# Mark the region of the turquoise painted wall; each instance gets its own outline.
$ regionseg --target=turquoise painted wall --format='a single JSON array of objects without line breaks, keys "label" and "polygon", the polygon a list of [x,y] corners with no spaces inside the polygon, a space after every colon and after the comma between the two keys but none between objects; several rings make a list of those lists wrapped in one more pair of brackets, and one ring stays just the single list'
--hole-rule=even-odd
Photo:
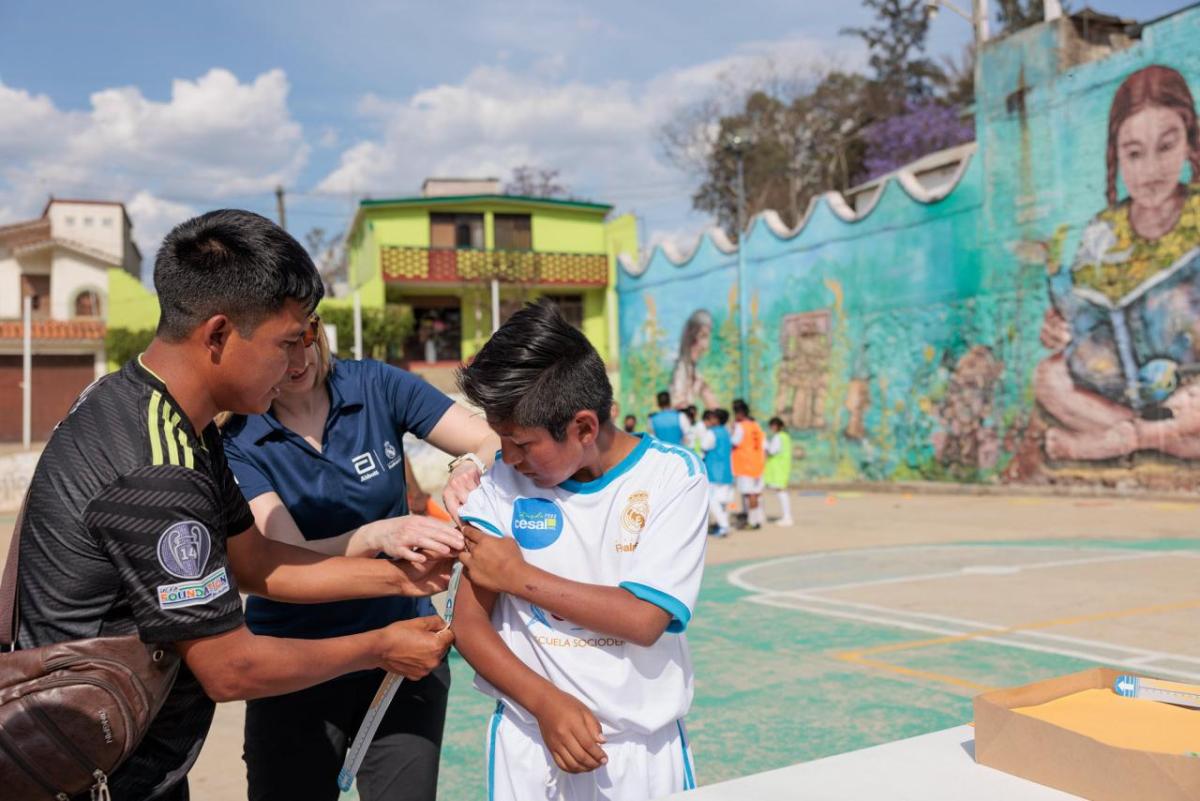
[{"label": "turquoise painted wall", "polygon": [[[1038,26],[984,47],[977,70],[977,147],[949,194],[934,197],[906,176],[889,179],[873,207],[856,216],[838,195],[823,195],[795,233],[760,215],[746,238],[744,256],[749,304],[749,400],[760,422],[778,414],[789,425],[798,447],[794,479],[1140,484],[1153,487],[1195,486],[1200,452],[1200,369],[1200,261],[1200,193],[1191,181],[1190,158],[1200,165],[1200,131],[1194,139],[1195,101],[1166,115],[1134,114],[1158,101],[1127,107],[1118,132],[1126,146],[1113,161],[1118,203],[1108,203],[1108,119],[1120,86],[1144,100],[1146,85],[1161,101],[1164,71],[1143,70],[1153,64],[1172,68],[1176,82],[1200,90],[1200,10],[1188,10],[1145,27],[1139,42],[1099,60],[1074,65],[1078,42],[1069,20]],[[693,255],[679,263],[657,249],[641,273],[619,271],[622,408],[644,418],[658,389],[672,389],[677,401],[728,407],[739,391],[736,250],[706,235]],[[1064,351],[1041,343],[1052,291],[1068,337]],[[1094,299],[1108,291],[1130,336],[1122,340],[1112,312]],[[1172,221],[1166,234],[1139,220],[1157,219],[1145,210],[1164,212]],[[1146,180],[1151,161],[1175,175]],[[1155,139],[1141,154],[1131,149],[1138,137]],[[1143,298],[1115,304],[1126,292]]]}]

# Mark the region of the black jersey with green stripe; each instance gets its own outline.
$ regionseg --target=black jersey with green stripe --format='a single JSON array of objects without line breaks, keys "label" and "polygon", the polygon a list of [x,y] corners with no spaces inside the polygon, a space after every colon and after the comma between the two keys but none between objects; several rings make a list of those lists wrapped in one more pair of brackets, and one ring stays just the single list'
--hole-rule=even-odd
[{"label": "black jersey with green stripe", "polygon": [[[169,642],[206,637],[234,629],[243,623],[241,600],[226,554],[226,539],[248,529],[254,520],[229,470],[216,426],[211,424],[198,436],[163,382],[136,360],[87,387],[52,435],[35,469],[20,538],[18,648],[31,648],[73,639],[136,633],[146,642]],[[202,744],[215,708],[186,666],[138,751],[109,778],[114,798],[158,798],[183,781]]]}]

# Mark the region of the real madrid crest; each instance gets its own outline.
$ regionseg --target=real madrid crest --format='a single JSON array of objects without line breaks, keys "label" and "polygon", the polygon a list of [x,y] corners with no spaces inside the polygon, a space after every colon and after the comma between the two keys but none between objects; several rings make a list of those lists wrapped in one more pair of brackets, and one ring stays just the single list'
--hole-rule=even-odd
[{"label": "real madrid crest", "polygon": [[620,543],[628,550],[633,550],[636,546],[640,535],[646,524],[650,512],[648,491],[633,492],[628,498],[620,517],[620,524],[623,531],[632,536],[632,540]]}]

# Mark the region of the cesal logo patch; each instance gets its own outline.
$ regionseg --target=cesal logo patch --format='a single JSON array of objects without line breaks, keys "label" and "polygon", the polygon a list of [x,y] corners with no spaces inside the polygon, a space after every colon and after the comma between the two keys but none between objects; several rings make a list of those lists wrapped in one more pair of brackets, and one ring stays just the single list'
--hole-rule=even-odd
[{"label": "cesal logo patch", "polygon": [[514,503],[511,529],[514,536],[522,548],[533,550],[547,547],[557,540],[563,531],[564,521],[562,512],[553,500],[541,498],[520,498]]},{"label": "cesal logo patch", "polygon": [[157,555],[160,565],[171,575],[185,579],[196,579],[202,575],[211,551],[211,538],[208,530],[201,522],[189,520],[176,523],[167,528],[160,536],[157,547]]}]

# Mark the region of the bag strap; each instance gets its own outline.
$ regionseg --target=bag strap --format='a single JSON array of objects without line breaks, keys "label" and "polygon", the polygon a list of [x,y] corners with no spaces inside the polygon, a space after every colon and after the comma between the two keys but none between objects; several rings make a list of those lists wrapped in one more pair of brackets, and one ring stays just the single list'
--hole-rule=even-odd
[{"label": "bag strap", "polygon": [[18,512],[9,547],[8,555],[0,585],[0,651],[8,651],[15,650],[15,642],[18,630],[18,585],[17,576],[21,534],[25,512],[31,487],[26,492]]}]

